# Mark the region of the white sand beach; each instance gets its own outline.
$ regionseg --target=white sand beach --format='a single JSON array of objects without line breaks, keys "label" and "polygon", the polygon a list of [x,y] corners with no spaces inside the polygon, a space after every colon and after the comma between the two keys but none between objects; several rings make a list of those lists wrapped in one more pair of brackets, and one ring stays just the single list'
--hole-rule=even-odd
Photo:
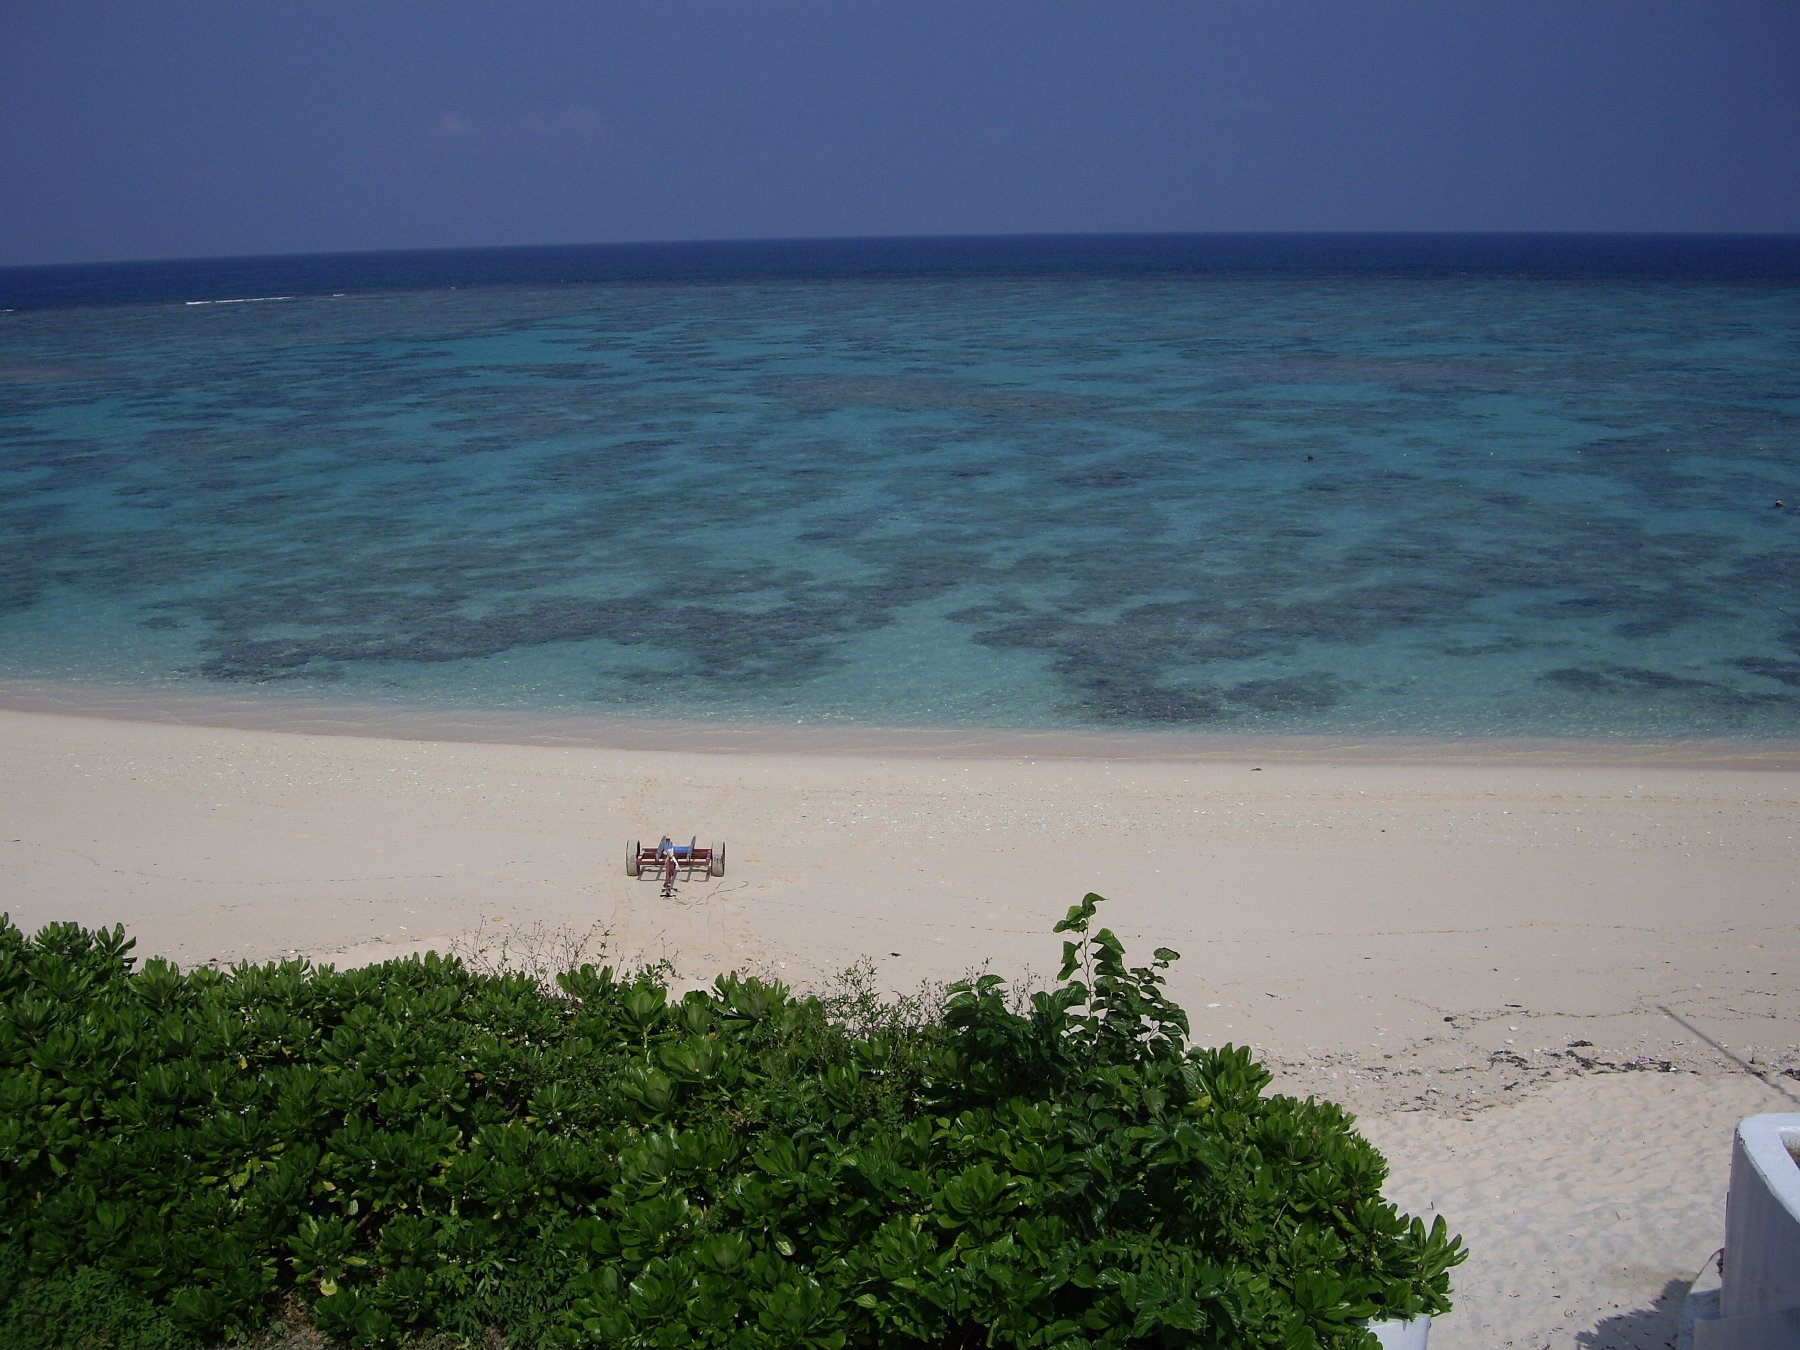
[{"label": "white sand beach", "polygon": [[[127,927],[138,949],[188,965],[299,956],[345,965],[541,925],[604,931],[608,960],[668,960],[683,980],[750,968],[807,988],[866,958],[897,991],[983,966],[1009,977],[1048,979],[1061,949],[1050,926],[1090,889],[1109,897],[1102,917],[1140,957],[1162,944],[1183,952],[1170,984],[1200,1040],[1251,1044],[1277,1072],[1282,1090],[1325,1094],[1348,1105],[1393,1165],[1390,1194],[1415,1213],[1443,1214],[1474,1252],[1456,1279],[1458,1309],[1432,1331],[1434,1348],[1659,1346],[1673,1342],[1681,1294],[1720,1244],[1732,1124],[1742,1115],[1800,1107],[1800,759],[1775,751],[1246,746],[1156,755],[1124,742],[1012,742],[999,749],[928,736],[855,746],[769,736],[683,745],[522,744],[251,729],[63,713],[16,696],[0,715],[0,908],[27,932],[56,919]],[[727,846],[726,875],[682,882],[673,901],[625,872],[627,844],[666,833]]]}]

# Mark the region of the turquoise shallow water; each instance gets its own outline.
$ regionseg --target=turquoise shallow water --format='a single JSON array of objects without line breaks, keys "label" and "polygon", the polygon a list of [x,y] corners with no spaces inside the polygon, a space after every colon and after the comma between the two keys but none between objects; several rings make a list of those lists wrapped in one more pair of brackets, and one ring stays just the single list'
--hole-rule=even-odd
[{"label": "turquoise shallow water", "polygon": [[19,310],[0,319],[0,678],[694,721],[1443,737],[1800,737],[1800,285],[1756,278],[1327,269],[1097,270],[1079,272],[703,277],[328,293],[242,304],[143,303]]}]

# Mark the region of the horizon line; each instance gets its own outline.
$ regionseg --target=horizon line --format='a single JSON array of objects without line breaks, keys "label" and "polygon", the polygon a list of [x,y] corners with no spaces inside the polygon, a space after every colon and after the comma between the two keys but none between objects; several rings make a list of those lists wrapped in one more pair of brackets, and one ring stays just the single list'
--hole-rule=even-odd
[{"label": "horizon line", "polygon": [[1800,240],[1800,230],[1510,229],[1275,229],[1047,231],[727,236],[514,243],[420,245],[134,257],[68,259],[46,262],[0,263],[0,273],[75,267],[122,267],[182,263],[231,262],[286,259],[375,257],[443,253],[522,252],[568,249],[635,249],[725,246],[978,241],[983,240],[1198,239],[1289,238],[1299,239],[1462,238],[1769,240]]}]

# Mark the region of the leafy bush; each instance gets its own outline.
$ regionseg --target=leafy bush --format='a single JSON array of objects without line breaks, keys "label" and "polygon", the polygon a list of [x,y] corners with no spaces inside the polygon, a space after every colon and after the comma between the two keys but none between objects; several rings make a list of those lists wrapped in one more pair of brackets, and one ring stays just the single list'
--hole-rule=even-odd
[{"label": "leafy bush", "polygon": [[191,1343],[175,1326],[165,1311],[157,1307],[118,1276],[92,1267],[76,1267],[37,1281],[29,1280],[23,1254],[10,1244],[0,1252],[0,1344],[11,1350],[182,1350]]},{"label": "leafy bush", "polygon": [[1058,985],[1016,1004],[992,974],[951,985],[940,1009],[881,1009],[861,978],[839,999],[797,998],[778,983],[731,975],[677,997],[659,971],[564,970],[548,994],[533,973],[481,972],[433,955],[343,972],[296,962],[184,973],[155,958],[136,973],[125,933],[55,923],[29,940],[0,915],[0,1210],[10,1261],[29,1273],[0,1305],[0,1333],[45,1310],[81,1303],[105,1324],[62,1343],[156,1347],[247,1335],[280,1302],[304,1301],[317,1328],[357,1345],[389,1345],[435,1330],[523,1345],[677,1346],[837,1350],[845,1346],[1370,1346],[1365,1319],[1444,1312],[1461,1240],[1400,1215],[1379,1196],[1387,1165],[1333,1104],[1264,1094],[1270,1077],[1243,1048],[1189,1048],[1185,1015],[1162,994],[1171,951],[1133,968],[1089,896],[1056,927],[1067,936]]}]

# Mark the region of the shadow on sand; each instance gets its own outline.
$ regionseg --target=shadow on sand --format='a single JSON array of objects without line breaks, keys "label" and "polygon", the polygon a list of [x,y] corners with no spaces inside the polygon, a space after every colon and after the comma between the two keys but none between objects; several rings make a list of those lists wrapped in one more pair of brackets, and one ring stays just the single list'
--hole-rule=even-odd
[{"label": "shadow on sand", "polygon": [[1648,1307],[1621,1312],[1601,1320],[1593,1329],[1580,1332],[1573,1342],[1584,1350],[1672,1350],[1677,1345],[1683,1305],[1690,1286],[1686,1280],[1670,1279]]}]

